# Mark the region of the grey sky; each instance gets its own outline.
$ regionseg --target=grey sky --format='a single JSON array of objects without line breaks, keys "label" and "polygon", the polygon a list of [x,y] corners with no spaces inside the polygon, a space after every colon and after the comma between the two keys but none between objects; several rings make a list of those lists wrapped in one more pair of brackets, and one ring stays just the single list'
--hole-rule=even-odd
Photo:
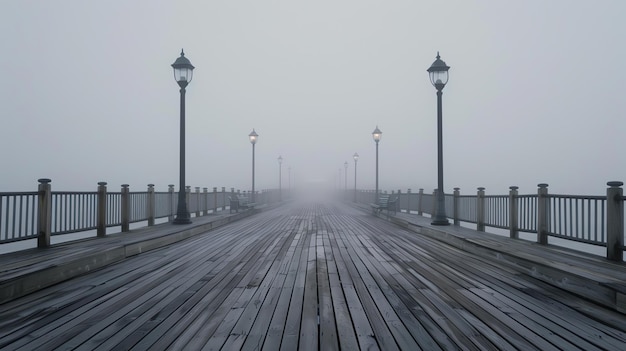
[{"label": "grey sky", "polygon": [[187,91],[187,185],[250,189],[251,146],[247,136],[254,127],[260,136],[256,147],[257,189],[278,187],[278,155],[283,156],[283,180],[290,166],[297,183],[336,179],[345,161],[349,162],[349,187],[353,187],[353,152],[359,152],[359,188],[374,188],[374,143],[370,134],[378,124],[383,133],[380,145],[380,185],[381,189],[436,188],[436,96],[426,71],[438,52],[450,68],[450,80],[443,93],[445,192],[457,186],[466,194],[483,185],[489,193],[504,194],[510,185],[519,185],[522,193],[536,192],[536,183],[549,182],[551,192],[602,194],[607,180],[626,180],[626,161],[623,138],[626,127],[626,89],[625,2],[620,0],[430,1],[317,0],[313,1],[2,1],[0,16],[0,41],[2,45],[0,91],[0,128],[1,176],[0,191],[33,190],[39,177],[52,177],[54,190],[95,190],[97,181],[107,181],[114,190],[128,182],[133,190],[142,190],[151,182],[161,191],[178,182],[178,148],[179,94],[170,66],[183,48],[196,69]]}]

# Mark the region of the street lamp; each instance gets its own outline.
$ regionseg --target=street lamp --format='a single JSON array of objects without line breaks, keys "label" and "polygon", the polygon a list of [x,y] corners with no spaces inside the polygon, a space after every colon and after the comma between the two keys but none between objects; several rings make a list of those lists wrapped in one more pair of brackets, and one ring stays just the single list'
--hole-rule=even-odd
[{"label": "street lamp", "polygon": [[192,79],[194,66],[190,62],[184,55],[184,52],[181,48],[181,54],[172,65],[175,79],[180,87],[180,165],[179,169],[180,175],[180,180],[178,196],[177,213],[176,217],[173,222],[175,224],[187,224],[191,223],[190,214],[187,207],[186,198],[185,175],[185,99],[186,87]]},{"label": "street lamp", "polygon": [[344,165],[345,173],[344,171],[345,184],[344,189],[345,187],[345,192],[347,195],[347,176],[348,166],[348,162],[346,161],[345,160]]},{"label": "street lamp", "polygon": [[382,132],[378,129],[378,125],[375,130],[372,133],[373,138],[376,144],[376,171],[375,176],[376,174],[375,181],[375,194],[376,198],[375,199],[375,203],[378,203],[378,196],[379,190],[378,183],[379,185],[378,178],[378,145],[382,135]]},{"label": "street lamp", "polygon": [[253,202],[255,201],[255,145],[257,141],[258,135],[253,128],[253,131],[249,134],[249,138],[252,145],[252,192],[250,201]]},{"label": "street lamp", "polygon": [[358,153],[355,152],[353,156],[354,161],[355,165],[354,172],[354,202],[357,202],[357,162],[359,158],[359,157]]},{"label": "street lamp", "polygon": [[442,91],[448,80],[448,71],[450,67],[442,60],[441,60],[438,52],[435,60],[428,70],[431,83],[437,90],[437,117],[438,139],[438,180],[437,201],[436,212],[431,224],[436,225],[450,225],[445,212],[445,199],[443,183],[443,161],[442,110]]},{"label": "street lamp", "polygon": [[278,160],[279,166],[279,201],[282,201],[282,163],[283,159],[282,156],[279,156]]}]

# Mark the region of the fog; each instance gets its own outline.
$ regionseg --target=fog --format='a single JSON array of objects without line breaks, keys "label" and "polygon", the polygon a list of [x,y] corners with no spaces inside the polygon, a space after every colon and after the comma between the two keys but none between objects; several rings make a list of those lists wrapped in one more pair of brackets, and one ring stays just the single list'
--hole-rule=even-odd
[{"label": "fog", "polygon": [[507,194],[509,185],[519,185],[521,193],[535,193],[537,183],[548,182],[552,193],[604,194],[607,180],[626,180],[626,157],[624,153],[626,90],[625,2],[620,0],[430,1],[317,0],[313,1],[77,1],[4,1],[0,12],[1,76],[0,83],[0,191],[35,191],[38,178],[51,178],[53,190],[95,190],[98,181],[106,181],[113,190],[126,183],[137,192],[153,182],[159,192],[178,182],[179,122],[179,91],[170,66],[183,50],[196,69],[186,95],[186,184],[191,186],[251,189],[251,146],[247,136],[254,128],[259,135],[256,151],[256,190],[278,188],[279,156],[283,156],[283,187],[323,183],[344,186],[344,162],[348,162],[348,188],[354,188],[354,152],[358,152],[358,189],[375,188],[375,146],[371,133],[378,126],[383,133],[379,146],[380,189],[434,189],[437,183],[436,92],[426,72],[438,53],[450,67],[450,79],[443,92],[444,179],[446,193],[459,186],[462,193],[474,193],[480,185],[490,194]]}]

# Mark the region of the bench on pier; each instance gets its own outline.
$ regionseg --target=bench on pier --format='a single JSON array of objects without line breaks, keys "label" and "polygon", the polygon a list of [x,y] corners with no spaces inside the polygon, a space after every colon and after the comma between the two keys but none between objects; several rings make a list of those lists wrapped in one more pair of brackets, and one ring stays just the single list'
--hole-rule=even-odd
[{"label": "bench on pier", "polygon": [[230,202],[230,214],[234,211],[238,213],[240,209],[243,210],[254,208],[255,204],[256,203],[250,202],[250,201],[248,197],[243,195],[238,195],[234,196],[229,196]]},{"label": "bench on pier", "polygon": [[370,203],[371,208],[372,207],[374,214],[381,213],[384,209],[387,213],[388,218],[392,211],[394,215],[397,211],[397,197],[391,198],[388,194],[384,194],[380,195],[376,203]]}]

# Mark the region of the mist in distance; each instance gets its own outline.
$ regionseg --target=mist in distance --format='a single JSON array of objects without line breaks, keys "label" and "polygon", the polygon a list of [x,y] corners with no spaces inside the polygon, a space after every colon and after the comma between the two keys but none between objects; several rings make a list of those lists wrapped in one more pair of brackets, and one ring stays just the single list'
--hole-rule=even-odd
[{"label": "mist in distance", "polygon": [[549,183],[551,193],[604,195],[607,181],[626,180],[626,160],[624,155],[626,66],[626,47],[620,44],[626,31],[626,3],[620,0],[499,2],[486,0],[433,2],[348,0],[304,2],[282,1],[179,1],[89,2],[68,0],[55,2],[6,2],[0,15],[3,77],[0,81],[0,144],[2,169],[0,191],[35,191],[38,178],[51,178],[53,190],[95,190],[99,181],[107,181],[112,192],[129,183],[132,191],[142,191],[152,182],[158,192],[179,181],[179,91],[170,66],[184,47],[186,56],[196,68],[186,95],[186,185],[197,187],[251,189],[252,147],[247,137],[254,127],[259,136],[255,149],[257,190],[278,188],[278,157],[282,155],[282,186],[345,187],[344,162],[348,162],[348,190],[354,189],[354,153],[358,152],[357,188],[375,189],[375,146],[371,133],[377,125],[383,133],[379,146],[379,187],[383,190],[433,190],[437,185],[436,92],[426,72],[438,53],[451,68],[449,81],[443,91],[444,181],[446,194],[460,186],[462,194],[474,194],[477,187],[485,187],[487,194],[506,194],[512,184],[520,187],[520,193],[535,193],[537,183]]}]

